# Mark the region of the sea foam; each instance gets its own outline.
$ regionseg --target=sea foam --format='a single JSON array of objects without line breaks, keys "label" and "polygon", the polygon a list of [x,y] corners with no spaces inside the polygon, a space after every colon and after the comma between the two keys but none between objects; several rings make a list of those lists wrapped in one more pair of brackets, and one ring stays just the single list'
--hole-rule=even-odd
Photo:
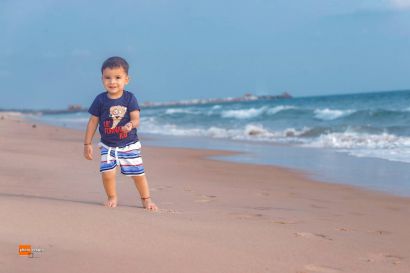
[{"label": "sea foam", "polygon": [[266,111],[267,107],[263,107],[259,108],[242,109],[236,110],[226,110],[221,113],[221,116],[224,118],[246,119],[254,118],[260,115]]},{"label": "sea foam", "polygon": [[315,117],[318,119],[325,120],[332,120],[340,118],[351,114],[355,112],[355,110],[349,110],[351,109],[345,110],[341,110],[325,108],[326,109],[318,109],[314,110]]}]

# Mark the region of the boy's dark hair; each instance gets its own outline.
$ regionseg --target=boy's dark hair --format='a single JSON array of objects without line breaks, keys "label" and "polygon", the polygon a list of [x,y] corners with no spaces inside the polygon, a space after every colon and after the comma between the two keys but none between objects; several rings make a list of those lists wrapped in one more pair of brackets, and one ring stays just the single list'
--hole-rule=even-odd
[{"label": "boy's dark hair", "polygon": [[101,68],[101,73],[103,73],[104,69],[107,68],[115,68],[122,67],[127,75],[128,75],[129,64],[128,64],[126,60],[120,57],[116,56],[112,57],[111,57],[104,61]]}]

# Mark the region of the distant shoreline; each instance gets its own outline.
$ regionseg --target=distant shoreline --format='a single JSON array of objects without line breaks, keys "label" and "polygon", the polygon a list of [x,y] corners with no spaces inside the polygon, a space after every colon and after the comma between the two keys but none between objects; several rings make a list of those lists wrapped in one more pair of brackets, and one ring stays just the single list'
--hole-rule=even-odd
[{"label": "distant shoreline", "polygon": [[[177,106],[183,106],[204,105],[218,103],[231,103],[253,101],[275,100],[284,99],[290,99],[294,97],[286,92],[279,95],[262,95],[260,96],[249,93],[244,94],[242,97],[215,98],[205,99],[197,99],[176,101],[164,102],[146,102],[140,103],[141,107],[152,108],[152,107]],[[33,109],[0,109],[0,112],[18,112],[28,114],[35,114],[39,115],[43,114],[47,115],[62,114],[66,114],[87,112],[89,108],[85,108],[80,105],[69,105],[67,109],[54,109],[56,110],[48,109],[35,110]]]}]

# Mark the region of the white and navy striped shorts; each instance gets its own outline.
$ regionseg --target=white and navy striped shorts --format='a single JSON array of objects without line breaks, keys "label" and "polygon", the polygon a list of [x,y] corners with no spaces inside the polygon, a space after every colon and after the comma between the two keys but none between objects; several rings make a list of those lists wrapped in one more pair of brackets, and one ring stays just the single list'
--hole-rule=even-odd
[{"label": "white and navy striped shorts", "polygon": [[141,145],[139,141],[138,142],[128,145],[124,147],[110,147],[100,142],[99,145],[101,151],[101,155],[100,172],[104,172],[109,171],[115,169],[118,164],[121,169],[121,173],[128,176],[135,176],[144,175],[144,168],[141,156]]}]

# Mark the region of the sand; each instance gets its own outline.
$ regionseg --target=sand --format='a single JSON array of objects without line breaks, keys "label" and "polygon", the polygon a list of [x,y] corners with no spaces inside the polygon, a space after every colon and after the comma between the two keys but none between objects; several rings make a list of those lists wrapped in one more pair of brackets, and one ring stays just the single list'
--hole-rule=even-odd
[{"label": "sand", "polygon": [[[151,147],[143,145],[143,156],[152,195],[160,210],[154,214],[141,208],[139,197],[130,178],[118,175],[119,206],[113,209],[104,207],[105,195],[98,171],[98,160],[88,161],[83,158],[83,132],[24,121],[18,115],[0,114],[0,160],[0,214],[2,218],[0,229],[0,272],[138,272],[151,273],[172,272],[183,273],[220,272],[224,273],[259,272],[329,273],[346,272],[410,272],[410,199],[342,185],[313,181],[304,174],[293,170],[269,166],[250,165],[211,160],[206,157],[227,153],[220,151]],[[28,244],[42,251],[34,253],[34,258],[18,255],[19,244]]]}]

